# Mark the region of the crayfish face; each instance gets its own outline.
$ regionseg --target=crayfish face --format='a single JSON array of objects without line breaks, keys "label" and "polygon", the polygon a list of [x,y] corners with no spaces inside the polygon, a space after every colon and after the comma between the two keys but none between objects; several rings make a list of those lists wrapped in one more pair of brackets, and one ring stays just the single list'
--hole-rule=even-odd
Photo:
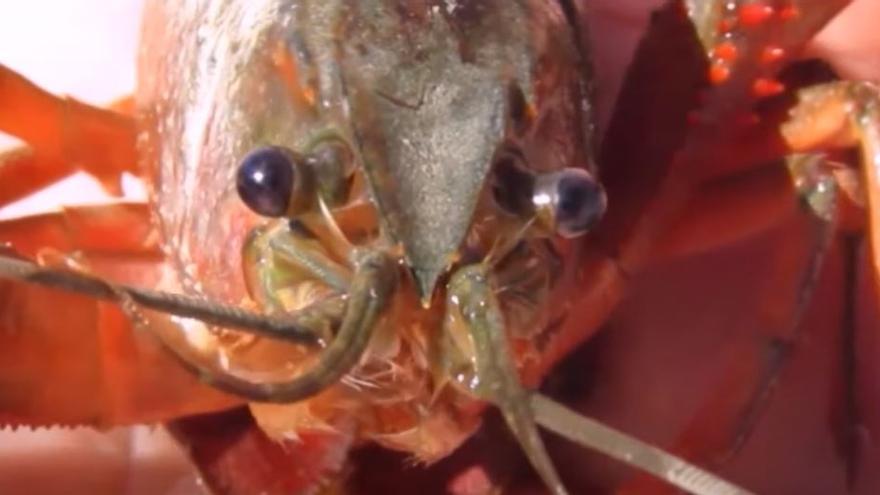
[{"label": "crayfish face", "polygon": [[[439,460],[461,444],[477,428],[484,405],[477,391],[485,380],[477,366],[478,352],[458,307],[459,291],[453,294],[447,281],[437,288],[436,302],[427,307],[422,304],[418,287],[399,250],[390,250],[398,284],[356,365],[337,383],[307,401],[290,404],[250,404],[255,417],[265,431],[278,438],[287,438],[307,429],[357,430],[360,436],[391,448],[404,451],[425,462]],[[470,266],[487,266],[493,292],[503,313],[504,329],[514,350],[514,361],[523,369],[541,361],[543,349],[567,314],[576,283],[577,242],[548,232],[535,218],[525,221],[499,206],[497,189],[487,187],[478,201],[474,221],[449,272],[454,275]],[[324,217],[325,225],[305,214],[294,220],[281,218],[253,231],[245,248],[245,270],[252,296],[266,311],[291,315],[339,295],[355,298],[344,286],[355,277],[356,263],[351,262],[361,250],[387,250],[378,231],[378,220],[372,216],[373,227],[365,229],[364,223],[335,222],[344,217]],[[247,338],[224,350],[231,364],[245,369],[264,368],[286,376],[304,373],[319,364],[323,352],[266,339]],[[340,336],[338,320],[315,329],[327,343]],[[338,252],[340,232],[353,244]],[[328,213],[355,209],[359,198]],[[317,271],[299,262],[306,258],[320,265]],[[290,256],[288,248],[297,250],[297,256]]]},{"label": "crayfish face", "polygon": [[[147,100],[147,156],[161,165],[153,179],[169,256],[177,261],[183,289],[274,314],[291,314],[338,295],[351,301],[350,285],[356,274],[355,252],[378,251],[397,261],[397,284],[361,358],[339,382],[300,404],[253,404],[257,420],[270,433],[282,438],[308,428],[356,429],[363,436],[431,461],[448,453],[475,429],[482,402],[474,399],[475,353],[465,329],[451,312],[447,284],[454,273],[470,264],[487,266],[519,367],[542,360],[542,350],[567,312],[580,240],[604,211],[604,193],[593,178],[591,110],[588,103],[589,77],[572,31],[555,1],[460,1],[451,6],[441,2],[300,2],[239,4],[229,11],[194,12],[185,33],[204,33],[191,43],[172,37],[163,51],[174,54],[156,64],[161,74],[142,93]],[[322,350],[215,329],[209,350],[219,370],[267,382],[294,379],[320,362]],[[316,336],[329,347],[340,331],[339,317],[315,327]],[[199,69],[189,80],[175,80],[189,66]]]},{"label": "crayfish face", "polygon": [[[244,267],[251,297],[267,312],[294,315],[338,296],[356,300],[357,259],[362,252],[380,252],[391,258],[397,286],[356,365],[337,383],[310,400],[294,404],[251,404],[252,411],[263,429],[281,439],[310,428],[356,429],[361,436],[412,454],[425,462],[440,459],[464,441],[478,424],[483,402],[478,398],[485,379],[477,365],[479,358],[467,325],[463,321],[457,299],[463,292],[450,293],[450,277],[471,266],[484,266],[503,315],[504,329],[515,350],[514,361],[524,368],[541,361],[543,349],[566,316],[574,290],[579,238],[600,216],[606,202],[601,188],[585,169],[573,168],[543,171],[528,168],[523,154],[506,148],[494,158],[490,182],[480,191],[466,235],[443,274],[431,304],[426,305],[403,251],[386,240],[375,204],[364,195],[364,166],[331,168],[353,171],[344,177],[345,188],[320,183],[329,176],[317,169],[328,165],[327,157],[355,158],[355,152],[295,151],[272,146],[257,148],[241,161],[238,184],[241,200],[262,215],[278,217],[251,232],[244,249]],[[227,350],[230,363],[243,368],[257,367],[305,374],[319,364],[325,351],[311,351],[265,339],[251,339]],[[344,315],[313,328],[325,343],[341,339]],[[295,195],[327,190],[347,191],[339,196],[321,196],[315,204]],[[290,180],[313,184],[307,190]]]}]

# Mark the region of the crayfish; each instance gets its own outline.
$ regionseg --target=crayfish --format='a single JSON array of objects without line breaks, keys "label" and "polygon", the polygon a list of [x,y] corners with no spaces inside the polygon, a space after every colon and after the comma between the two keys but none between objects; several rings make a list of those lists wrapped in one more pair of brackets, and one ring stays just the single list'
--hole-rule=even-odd
[{"label": "crayfish", "polygon": [[[555,495],[587,489],[656,494],[675,487],[699,493],[743,493],[768,489],[725,469],[750,442],[811,322],[839,318],[846,390],[841,399],[840,471],[830,485],[870,490],[877,462],[876,366],[852,342],[876,343],[876,323],[859,323],[855,300],[875,304],[880,238],[875,228],[880,100],[872,82],[839,81],[827,65],[798,59],[806,43],[849,2],[842,0],[670,1],[653,15],[605,130],[597,132],[592,59],[588,3],[571,0],[272,0],[147,3],[144,16],[137,93],[105,109],[49,94],[0,65],[0,129],[28,143],[0,157],[0,204],[7,204],[81,169],[118,195],[122,173],[136,174],[149,184],[151,202],[74,208],[0,223],[3,325],[0,334],[0,422],[7,425],[86,425],[100,427],[163,421],[187,449],[209,488],[219,493],[409,492],[426,487],[460,493],[530,490],[534,475],[516,472],[523,461],[503,447],[514,440],[544,487]],[[705,256],[734,259],[729,247],[756,239],[753,269],[763,270],[759,280],[726,275],[735,284],[691,304],[713,307],[726,296],[751,291],[750,303],[720,305],[716,321],[750,328],[735,335],[722,331],[685,349],[716,350],[720,360],[689,356],[706,380],[669,415],[676,385],[648,386],[663,436],[646,429],[637,441],[615,417],[620,408],[641,409],[626,386],[651,375],[643,368],[608,363],[628,336],[668,330],[679,300],[651,315],[638,297],[663,272],[663,287],[680,287],[693,274],[706,281]],[[563,459],[583,455],[584,445],[644,471],[635,477],[597,461],[592,468],[566,468]],[[375,476],[388,461],[374,446],[403,453],[426,467],[402,477]],[[843,271],[838,305],[819,315],[813,305]],[[859,248],[873,261],[863,281],[856,271]],[[539,425],[576,444],[549,443]],[[722,317],[744,307],[758,308],[732,323]],[[697,466],[731,475],[734,485]],[[708,312],[690,306],[690,317]]]}]

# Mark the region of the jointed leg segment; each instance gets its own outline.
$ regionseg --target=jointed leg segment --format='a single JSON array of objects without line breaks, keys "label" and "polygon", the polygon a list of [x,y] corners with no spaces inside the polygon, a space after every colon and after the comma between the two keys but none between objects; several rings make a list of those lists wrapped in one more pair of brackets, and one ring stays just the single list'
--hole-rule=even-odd
[{"label": "jointed leg segment", "polygon": [[[60,98],[41,89],[23,77],[0,64],[0,130],[22,139],[30,147],[31,156],[6,154],[0,158],[0,200],[18,197],[22,191],[32,191],[78,170],[83,170],[98,178],[108,191],[115,194],[121,194],[120,176],[124,172],[137,172],[137,155],[135,150],[136,130],[133,118],[124,114],[87,105],[69,98]],[[119,108],[125,108],[126,104],[120,104]]]}]

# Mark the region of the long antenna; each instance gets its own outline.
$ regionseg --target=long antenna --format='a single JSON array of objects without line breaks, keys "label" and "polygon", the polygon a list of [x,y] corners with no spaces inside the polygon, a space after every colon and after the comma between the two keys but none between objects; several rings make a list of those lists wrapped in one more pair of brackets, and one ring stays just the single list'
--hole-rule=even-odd
[{"label": "long antenna", "polygon": [[209,324],[246,330],[253,333],[303,344],[316,345],[320,343],[315,333],[298,325],[292,317],[277,317],[254,313],[235,307],[193,297],[111,283],[97,277],[74,271],[43,267],[26,260],[0,254],[0,277],[83,294],[104,300],[119,301],[122,295],[147,308],[178,316],[197,319]]},{"label": "long antenna", "polygon": [[751,495],[751,493],[683,459],[580,414],[541,394],[533,394],[531,403],[536,423],[579,445],[592,449],[647,472],[679,488],[696,495]]}]

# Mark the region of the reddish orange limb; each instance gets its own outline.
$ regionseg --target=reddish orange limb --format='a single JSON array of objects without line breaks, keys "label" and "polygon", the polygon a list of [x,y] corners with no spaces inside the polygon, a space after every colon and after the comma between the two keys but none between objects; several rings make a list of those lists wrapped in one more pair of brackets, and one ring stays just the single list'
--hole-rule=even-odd
[{"label": "reddish orange limb", "polygon": [[[129,320],[116,305],[77,295],[10,281],[0,281],[0,424],[27,425],[78,425],[105,426],[162,421],[172,417],[226,408],[238,402],[203,384],[182,368],[148,332],[135,331]],[[80,252],[75,258],[99,276],[147,287],[154,286],[163,274],[164,262],[149,228],[149,212],[145,205],[124,204],[69,209],[56,213],[0,222],[0,239],[10,243],[24,255],[35,256],[41,252]]]},{"label": "reddish orange limb", "polygon": [[143,203],[117,203],[108,205],[84,206],[64,209],[60,212],[54,212],[13,219],[0,222],[0,242],[8,243],[18,252],[30,258],[36,257],[41,249],[48,248],[63,252],[81,251],[93,255],[99,254],[110,255],[140,256],[157,262],[163,260],[150,218],[150,207]]},{"label": "reddish orange limb", "polygon": [[73,170],[61,160],[46,156],[37,156],[31,148],[22,147],[0,153],[0,206],[5,205],[26,197],[42,189],[48,184],[58,181],[71,174]]},{"label": "reddish orange limb", "polygon": [[[23,161],[0,158],[0,198],[19,197],[21,190],[34,190],[37,184],[47,184],[78,170],[84,170],[98,178],[110,193],[121,194],[120,177],[122,172],[137,172],[137,155],[135,151],[136,127],[133,118],[116,111],[96,108],[69,98],[59,98],[41,89],[22,76],[0,64],[0,130],[22,139],[29,145],[35,158]],[[131,100],[123,99],[115,104],[121,110],[130,110]]]},{"label": "reddish orange limb", "polygon": [[[62,179],[73,172],[72,164],[66,158],[43,153],[38,153],[28,146],[23,146],[9,150],[0,152],[0,206],[6,205],[35,193],[47,185]],[[110,104],[109,108],[124,115],[132,115],[134,110],[134,100],[131,96],[118,99]]]}]

